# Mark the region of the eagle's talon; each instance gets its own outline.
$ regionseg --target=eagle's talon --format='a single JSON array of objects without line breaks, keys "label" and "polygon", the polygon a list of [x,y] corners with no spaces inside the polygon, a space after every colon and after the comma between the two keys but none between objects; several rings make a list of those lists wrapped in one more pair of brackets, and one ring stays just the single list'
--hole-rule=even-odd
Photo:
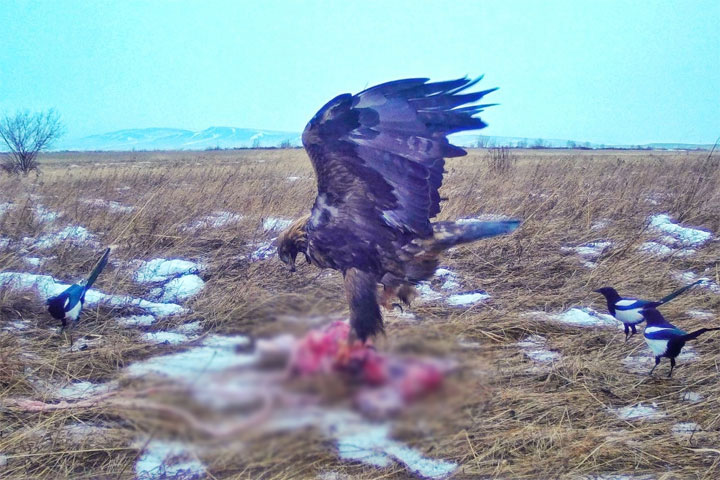
[{"label": "eagle's talon", "polygon": [[404,310],[401,304],[397,303],[393,303],[390,305],[394,308],[398,308],[402,314],[403,312],[404,314]]}]

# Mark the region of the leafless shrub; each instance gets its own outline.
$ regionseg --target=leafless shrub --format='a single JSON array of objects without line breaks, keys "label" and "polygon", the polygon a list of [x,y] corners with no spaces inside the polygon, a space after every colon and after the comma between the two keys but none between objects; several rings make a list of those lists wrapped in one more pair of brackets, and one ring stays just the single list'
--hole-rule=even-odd
[{"label": "leafless shrub", "polygon": [[58,113],[52,108],[44,112],[19,111],[13,115],[6,115],[0,119],[0,138],[6,145],[9,151],[2,165],[3,169],[10,173],[21,173],[26,174],[38,168],[37,157],[39,152],[49,147],[62,134],[64,129]]},{"label": "leafless shrub", "polygon": [[490,172],[497,174],[505,174],[511,169],[514,163],[514,157],[508,148],[504,147],[496,147],[488,150],[488,164]]}]

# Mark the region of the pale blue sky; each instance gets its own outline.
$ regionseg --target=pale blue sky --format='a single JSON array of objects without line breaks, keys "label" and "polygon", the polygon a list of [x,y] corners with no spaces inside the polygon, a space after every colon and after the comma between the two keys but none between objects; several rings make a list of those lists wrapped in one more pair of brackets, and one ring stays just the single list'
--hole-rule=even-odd
[{"label": "pale blue sky", "polygon": [[66,122],[68,138],[127,128],[162,127],[201,129],[211,126],[251,127],[299,132],[318,108],[338,93],[355,92],[374,84],[403,77],[426,76],[436,80],[485,74],[481,87],[501,87],[489,99],[500,104],[482,115],[491,126],[482,132],[491,135],[555,138],[606,143],[687,142],[713,144],[720,131],[720,1],[444,1],[160,1],[1,1],[0,6],[0,112],[55,107]]}]

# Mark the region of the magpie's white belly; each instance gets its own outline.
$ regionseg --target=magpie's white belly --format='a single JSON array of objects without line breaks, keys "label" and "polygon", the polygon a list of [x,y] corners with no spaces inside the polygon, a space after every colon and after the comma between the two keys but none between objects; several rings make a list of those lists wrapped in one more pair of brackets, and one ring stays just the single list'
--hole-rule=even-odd
[{"label": "magpie's white belly", "polygon": [[655,356],[662,356],[667,351],[668,340],[656,340],[645,338],[645,340],[651,350]]},{"label": "magpie's white belly", "polygon": [[78,302],[74,307],[65,313],[65,318],[73,321],[73,322],[77,321],[78,318],[82,307],[82,302]]},{"label": "magpie's white belly", "polygon": [[639,309],[635,309],[631,310],[615,310],[615,317],[620,321],[624,323],[631,324],[635,324],[639,323],[644,319]]}]

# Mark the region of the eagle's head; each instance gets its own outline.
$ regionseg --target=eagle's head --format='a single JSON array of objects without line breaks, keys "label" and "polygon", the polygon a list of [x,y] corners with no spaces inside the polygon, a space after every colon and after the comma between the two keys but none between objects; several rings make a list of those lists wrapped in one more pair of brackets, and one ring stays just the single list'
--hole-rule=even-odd
[{"label": "eagle's head", "polygon": [[308,244],[307,239],[306,225],[310,217],[307,215],[293,222],[287,229],[280,233],[277,240],[277,252],[279,257],[282,262],[289,266],[291,272],[295,272],[295,263],[298,253],[303,253],[308,263],[312,263],[307,253],[307,248]]}]

